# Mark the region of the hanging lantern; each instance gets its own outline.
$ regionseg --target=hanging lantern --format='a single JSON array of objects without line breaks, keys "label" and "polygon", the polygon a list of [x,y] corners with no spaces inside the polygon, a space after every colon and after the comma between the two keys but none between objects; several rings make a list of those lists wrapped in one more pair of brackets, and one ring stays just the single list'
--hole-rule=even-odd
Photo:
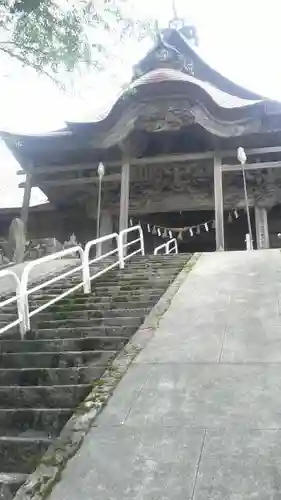
[{"label": "hanging lantern", "polygon": [[151,233],[151,229],[149,224],[147,224],[147,229],[148,233]]},{"label": "hanging lantern", "polygon": [[230,212],[228,215],[228,222],[231,223],[233,221],[232,216],[232,215]]},{"label": "hanging lantern", "polygon": [[152,234],[155,235],[157,234],[156,228],[157,227],[153,226]]},{"label": "hanging lantern", "polygon": [[159,236],[160,238],[161,234],[161,231],[159,227],[157,230],[158,237]]},{"label": "hanging lantern", "polygon": [[183,240],[183,236],[182,231],[180,231],[177,238],[180,242],[181,241]]},{"label": "hanging lantern", "polygon": [[172,231],[169,231],[169,238],[172,239],[173,235]]},{"label": "hanging lantern", "polygon": [[239,214],[237,210],[235,208],[234,213],[234,215],[237,220],[239,218]]},{"label": "hanging lantern", "polygon": [[133,220],[130,218],[129,223],[131,228],[133,225]]},{"label": "hanging lantern", "polygon": [[205,223],[204,225],[206,232],[210,232],[209,231],[208,223]]},{"label": "hanging lantern", "polygon": [[201,234],[200,233],[200,225],[197,225],[196,232],[197,235]]},{"label": "hanging lantern", "polygon": [[194,235],[193,230],[193,228],[189,228],[189,232],[191,237]]}]

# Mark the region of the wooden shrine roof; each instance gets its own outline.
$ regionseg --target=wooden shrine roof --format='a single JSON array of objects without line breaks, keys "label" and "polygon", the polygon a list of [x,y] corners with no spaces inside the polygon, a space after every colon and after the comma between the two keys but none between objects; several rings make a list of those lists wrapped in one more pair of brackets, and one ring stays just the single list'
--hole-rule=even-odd
[{"label": "wooden shrine roof", "polygon": [[[160,41],[135,68],[135,73],[132,82],[115,103],[106,116],[101,119],[90,122],[68,122],[65,129],[45,134],[15,134],[4,132],[0,134],[25,171],[36,168],[60,165],[77,165],[77,170],[83,170],[83,164],[113,161],[121,158],[120,144],[135,133],[158,137],[162,134],[191,131],[191,135],[195,133],[204,136],[207,142],[204,150],[212,149],[212,144],[232,141],[242,146],[250,143],[249,138],[259,137],[259,146],[271,145],[273,137],[281,134],[281,104],[243,88],[227,79],[212,68],[203,60],[196,50],[189,45],[181,31],[165,30]],[[41,187],[51,201],[53,189]],[[75,187],[69,188],[70,196],[75,196]],[[145,149],[135,156],[147,156]]]}]

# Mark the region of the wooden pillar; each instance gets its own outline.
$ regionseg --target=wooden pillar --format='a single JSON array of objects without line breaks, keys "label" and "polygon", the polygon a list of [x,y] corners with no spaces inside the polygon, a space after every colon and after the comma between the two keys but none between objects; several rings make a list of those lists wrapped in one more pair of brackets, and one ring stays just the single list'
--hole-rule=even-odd
[{"label": "wooden pillar", "polygon": [[217,155],[215,155],[214,160],[214,188],[215,210],[216,237],[216,250],[220,251],[224,250],[224,221],[223,198],[222,172],[221,163],[221,158]]},{"label": "wooden pillar", "polygon": [[130,179],[130,164],[128,160],[125,160],[122,166],[121,183],[120,205],[119,228],[119,232],[123,230],[128,228],[129,205],[129,201]]},{"label": "wooden pillar", "polygon": [[268,249],[269,247],[269,237],[268,224],[267,209],[263,207],[257,206],[255,206],[255,215],[256,231],[257,249]]},{"label": "wooden pillar", "polygon": [[[108,235],[113,233],[113,221],[112,217],[110,213],[106,211],[101,211],[100,224],[100,237]],[[97,245],[97,256],[110,252],[112,249],[113,240],[109,240],[101,244]]]},{"label": "wooden pillar", "polygon": [[32,185],[32,178],[31,174],[27,174],[25,183],[23,201],[21,212],[21,220],[23,223],[25,227],[25,231],[26,231],[28,219],[30,201]]}]

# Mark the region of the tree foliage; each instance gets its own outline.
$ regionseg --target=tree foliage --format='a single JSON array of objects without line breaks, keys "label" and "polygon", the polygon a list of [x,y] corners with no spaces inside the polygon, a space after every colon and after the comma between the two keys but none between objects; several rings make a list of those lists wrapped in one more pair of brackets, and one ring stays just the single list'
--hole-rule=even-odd
[{"label": "tree foliage", "polygon": [[[18,60],[24,65],[29,66],[40,72],[52,77],[63,68],[71,72],[78,64],[89,65],[93,64],[97,66],[106,49],[101,36],[101,31],[108,32],[114,31],[121,38],[135,32],[135,23],[125,15],[123,10],[129,0],[0,0],[0,51],[10,57]],[[149,29],[149,23],[138,23],[137,36],[141,37],[145,35]]]}]

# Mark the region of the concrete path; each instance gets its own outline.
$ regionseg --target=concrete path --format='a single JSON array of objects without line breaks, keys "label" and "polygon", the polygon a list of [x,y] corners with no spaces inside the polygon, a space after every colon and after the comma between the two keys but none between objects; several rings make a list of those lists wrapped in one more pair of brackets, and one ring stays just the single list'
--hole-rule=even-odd
[{"label": "concrete path", "polygon": [[281,253],[277,250],[269,251],[210,254],[202,256],[173,300],[171,306],[163,318],[155,335],[138,357],[116,390],[107,407],[97,420],[78,453],[68,464],[59,483],[54,488],[49,500],[249,500],[281,500],[281,319],[279,307],[281,292]]}]

